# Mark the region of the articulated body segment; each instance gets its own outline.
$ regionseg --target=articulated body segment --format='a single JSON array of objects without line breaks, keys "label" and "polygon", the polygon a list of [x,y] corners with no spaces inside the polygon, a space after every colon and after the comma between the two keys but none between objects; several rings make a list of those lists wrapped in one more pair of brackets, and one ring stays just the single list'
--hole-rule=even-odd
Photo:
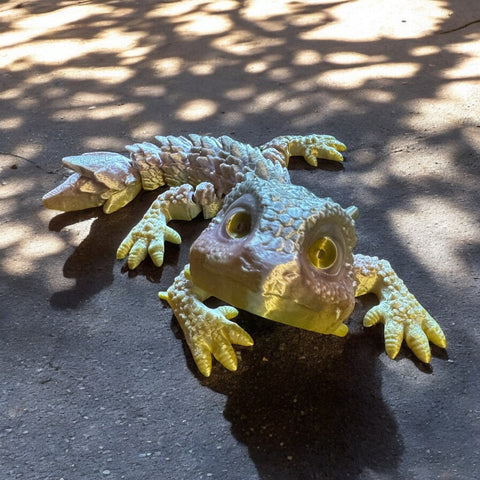
[{"label": "articulated body segment", "polygon": [[131,154],[131,162],[136,165],[141,177],[143,188],[147,190],[154,190],[163,185],[176,186],[183,184],[189,184],[195,186],[203,182],[209,182],[213,184],[217,193],[221,197],[230,191],[238,183],[242,180],[245,173],[254,169],[259,160],[263,158],[258,149],[236,141],[227,136],[217,138],[195,135],[189,135],[188,137],[156,136],[158,145],[148,143],[136,144],[126,147]]},{"label": "articulated body segment", "polygon": [[[277,137],[260,147],[253,147],[225,136],[217,138],[190,135],[186,137],[156,137],[158,144],[145,143],[129,146],[130,158],[106,151],[64,158],[63,164],[76,172],[61,185],[44,196],[45,207],[67,211],[102,206],[106,213],[114,212],[132,200],[141,189],[150,190],[166,185],[171,188],[160,194],[141,220],[129,233],[118,249],[117,258],[128,258],[128,266],[133,269],[149,255],[158,267],[164,262],[164,240],[180,244],[180,235],[166,224],[173,219],[190,220],[200,213],[213,220],[191,247],[190,263],[161,298],[169,302],[185,334],[186,341],[201,372],[208,376],[211,371],[211,354],[229,370],[236,370],[237,360],[232,344],[252,345],[252,338],[231,320],[241,308],[269,319],[317,332],[342,336],[349,332],[344,322],[353,310],[355,297],[372,291],[379,299],[379,304],[365,315],[364,326],[381,322],[385,324],[386,351],[395,358],[404,339],[416,355],[424,362],[430,361],[430,341],[445,348],[445,337],[440,327],[411,294],[386,260],[352,254],[356,241],[354,226],[358,211],[354,205],[345,209],[328,198],[319,198],[302,187],[291,184],[287,169],[290,156],[303,156],[310,165],[317,166],[317,157],[340,161],[346,147],[334,137],[323,135]],[[208,296],[214,296],[232,305],[211,309],[202,303]]]},{"label": "articulated body segment", "polygon": [[[121,208],[131,201],[142,190],[154,190],[164,185],[177,186],[184,184],[195,186],[207,181],[213,185],[218,198],[222,198],[236,185],[241,182],[247,172],[256,171],[259,176],[281,179],[286,182],[290,181],[287,168],[289,156],[306,154],[310,159],[314,152],[325,158],[341,161],[343,156],[339,153],[347,148],[333,137],[324,135],[311,135],[307,137],[291,136],[278,137],[261,147],[253,147],[224,136],[217,138],[192,134],[187,137],[157,136],[158,145],[146,142],[131,145],[126,147],[130,154],[130,159],[120,154],[108,152],[91,152],[76,156],[64,157],[62,164],[75,172],[62,184],[43,197],[43,203],[48,208],[66,211],[82,210],[103,205],[105,213],[111,213]],[[302,147],[302,138],[307,139]]]}]

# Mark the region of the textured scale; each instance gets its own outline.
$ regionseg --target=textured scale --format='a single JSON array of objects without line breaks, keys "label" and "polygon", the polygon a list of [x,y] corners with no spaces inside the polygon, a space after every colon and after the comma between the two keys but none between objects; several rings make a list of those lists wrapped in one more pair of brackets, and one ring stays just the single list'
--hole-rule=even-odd
[{"label": "textured scale", "polygon": [[236,142],[228,137],[213,138],[196,135],[189,135],[188,137],[156,136],[159,146],[149,143],[136,144],[126,147],[131,153],[131,161],[139,170],[144,190],[152,190],[164,185],[175,186],[187,183],[194,186],[206,181],[213,183],[219,195],[223,196],[242,180],[244,173],[253,169],[258,161],[263,158],[259,150],[247,145]]},{"label": "textured scale", "polygon": [[416,356],[425,363],[429,363],[431,356],[429,341],[442,348],[446,347],[445,335],[437,323],[419,303],[414,296],[410,293],[402,280],[398,278],[388,261],[361,255],[355,255],[356,276],[359,281],[357,293],[361,294],[371,292],[376,294],[380,301],[379,305],[372,308],[365,316],[364,325],[368,327],[378,323],[385,323],[385,344],[387,353],[391,358],[395,358],[399,352],[402,341],[405,337],[408,345]]},{"label": "textured scale", "polygon": [[[345,146],[333,137],[325,135],[280,136],[257,148],[224,136],[218,138],[196,135],[156,137],[156,143],[138,143],[127,147],[130,157],[108,152],[96,152],[63,158],[63,164],[74,172],[64,183],[45,195],[43,201],[46,207],[66,211],[102,206],[106,213],[112,213],[130,202],[142,190],[152,190],[166,186],[140,221],[128,234],[118,248],[117,259],[127,258],[129,268],[134,269],[149,256],[157,267],[163,264],[166,242],[181,243],[181,237],[167,223],[172,220],[191,220],[201,213],[212,220],[191,247],[190,261],[167,291],[159,294],[172,308],[181,326],[194,359],[201,373],[207,376],[212,372],[212,356],[229,370],[237,369],[237,358],[233,345],[250,346],[253,338],[232,320],[243,309],[272,320],[321,333],[343,336],[349,331],[346,322],[354,307],[356,296],[374,292],[380,302],[368,311],[364,319],[364,327],[384,323],[386,353],[394,359],[404,340],[421,361],[428,363],[431,357],[429,341],[445,349],[446,343],[444,332],[398,277],[388,261],[353,253],[356,241],[354,224],[359,212],[355,206],[344,208],[329,198],[319,198],[303,187],[291,184],[287,168],[291,156],[301,156],[312,166],[317,166],[317,157],[340,162]],[[203,303],[210,296],[214,296],[229,304],[213,309]]]}]

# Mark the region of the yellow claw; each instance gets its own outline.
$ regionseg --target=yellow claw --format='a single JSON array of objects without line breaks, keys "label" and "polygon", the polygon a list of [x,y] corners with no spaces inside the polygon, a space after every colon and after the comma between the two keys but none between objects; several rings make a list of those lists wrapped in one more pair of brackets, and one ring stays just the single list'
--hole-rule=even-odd
[{"label": "yellow claw", "polygon": [[128,254],[132,246],[134,245],[135,241],[132,237],[131,233],[129,233],[125,238],[117,249],[116,258],[120,260],[120,259],[124,259]]},{"label": "yellow claw", "polygon": [[213,340],[211,350],[212,348],[212,353],[216,359],[218,361],[226,368],[231,371],[236,371],[237,369],[238,361],[234,350],[225,332],[220,331],[215,333],[212,337]]},{"label": "yellow claw", "polygon": [[349,330],[347,325],[343,324],[341,324],[332,334],[336,336],[343,337],[347,335]]},{"label": "yellow claw", "polygon": [[238,310],[234,307],[228,305],[224,305],[217,308],[217,310],[222,314],[229,320],[236,317],[238,314]]},{"label": "yellow claw", "polygon": [[207,344],[203,342],[192,344],[187,342],[192,353],[193,358],[200,372],[203,376],[208,377],[211,375],[212,365],[212,361],[211,352]]},{"label": "yellow claw", "polygon": [[158,292],[158,296],[160,299],[168,302],[169,300],[169,298],[168,291],[161,291],[163,292]]},{"label": "yellow claw", "polygon": [[426,319],[424,320],[423,327],[426,334],[429,340],[437,346],[441,348],[446,348],[447,344],[446,338],[444,332],[435,320],[427,313]]},{"label": "yellow claw", "polygon": [[446,347],[446,342],[442,343],[442,339],[445,340],[443,333],[438,325],[432,318],[431,321],[435,323],[428,326],[428,329],[421,325],[421,323],[407,317],[403,318],[396,316],[392,319],[393,314],[388,312],[383,306],[379,305],[370,310],[365,317],[364,322],[364,326],[368,327],[378,323],[384,323],[385,350],[389,357],[395,359],[399,352],[404,339],[409,347],[418,359],[425,363],[429,363],[431,359],[431,352],[429,340],[439,346]]},{"label": "yellow claw", "polygon": [[152,241],[148,247],[148,253],[152,260],[155,266],[159,267],[163,264],[164,256],[164,246],[163,237],[156,239],[152,240]]},{"label": "yellow claw", "polygon": [[145,260],[148,254],[148,244],[146,239],[142,238],[136,240],[133,246],[130,251],[127,263],[130,269],[134,269],[144,260]]},{"label": "yellow claw", "polygon": [[[238,364],[237,356],[233,348],[232,344],[236,344],[244,346],[249,346],[253,345],[253,341],[249,334],[236,324],[226,319],[236,316],[238,312],[235,308],[228,306],[223,306],[213,310],[213,316],[206,316],[201,328],[192,335],[186,332],[186,339],[192,353],[195,362],[201,373],[206,377],[210,376],[212,367],[212,361],[211,356],[213,355],[217,361],[230,371],[236,371]],[[169,299],[165,292],[161,292],[159,296],[168,301]]]},{"label": "yellow claw", "polygon": [[405,338],[407,344],[412,351],[422,362],[426,363],[430,363],[431,357],[431,352],[427,336],[422,329],[420,325],[415,324],[407,328]]},{"label": "yellow claw", "polygon": [[312,145],[305,148],[304,158],[309,165],[316,167],[318,164],[318,158],[323,158],[329,160],[343,162],[343,156],[338,150],[333,147],[322,145],[324,146],[319,147]]},{"label": "yellow claw", "polygon": [[168,226],[164,226],[164,233],[165,241],[176,244],[181,244],[181,236],[172,228]]},{"label": "yellow claw", "polygon": [[378,306],[373,307],[366,313],[363,321],[363,325],[366,327],[370,327],[380,322],[383,323],[384,316],[380,305],[376,305]]},{"label": "yellow claw", "polygon": [[431,352],[429,341],[442,348],[446,348],[446,341],[443,332],[435,320],[425,311],[425,318],[423,322],[419,319],[406,316],[405,317],[399,316],[390,311],[384,301],[382,303],[374,307],[365,315],[363,323],[365,327],[369,327],[379,323],[385,323],[384,335],[386,352],[390,358],[394,359],[398,354],[404,339],[416,357],[425,363],[429,363],[431,359]]},{"label": "yellow claw", "polygon": [[164,256],[164,241],[176,244],[181,244],[181,237],[175,230],[166,224],[172,219],[185,220],[190,220],[202,211],[202,207],[196,203],[192,197],[193,186],[186,184],[177,187],[173,187],[159,196],[151,206],[142,219],[129,233],[122,242],[117,251],[117,258],[122,259],[129,255],[128,264],[129,268],[135,269],[149,254],[155,266],[159,267],[163,264]]},{"label": "yellow claw", "polygon": [[390,358],[394,359],[398,354],[400,350],[404,337],[404,328],[403,324],[393,321],[385,323],[385,328],[384,334],[385,340],[385,348],[387,353]]}]

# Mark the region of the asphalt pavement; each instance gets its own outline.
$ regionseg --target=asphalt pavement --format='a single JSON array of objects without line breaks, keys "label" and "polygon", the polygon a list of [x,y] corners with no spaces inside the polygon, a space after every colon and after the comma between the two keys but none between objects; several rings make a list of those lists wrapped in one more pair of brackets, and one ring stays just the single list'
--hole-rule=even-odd
[{"label": "asphalt pavement", "polygon": [[[57,480],[95,479],[348,480],[472,480],[480,478],[480,223],[480,2],[473,0],[242,1],[238,0],[130,1],[6,1],[0,7],[0,479]],[[316,170],[297,160],[292,163],[291,179],[316,193],[359,208],[357,252],[388,259],[401,278],[446,331],[448,350],[434,349],[430,366],[422,365],[405,346],[394,361],[384,353],[382,327],[362,328],[362,316],[376,299],[359,298],[345,338],[325,336],[270,322],[242,312],[238,321],[256,340],[253,348],[239,348],[239,371],[232,373],[215,364],[210,379],[199,375],[171,310],[157,298],[157,292],[166,289],[187,262],[190,243],[209,222],[174,222],[183,239],[182,246],[168,245],[163,268],[155,268],[149,259],[133,272],[114,257],[117,246],[157,195],[148,192],[117,213],[106,215],[99,209],[66,214],[44,209],[40,197],[68,177],[60,159],[87,151],[125,151],[124,145],[153,140],[154,135],[183,135],[189,133],[232,137],[257,146],[281,134],[329,133],[348,144],[343,165],[323,161]]]}]

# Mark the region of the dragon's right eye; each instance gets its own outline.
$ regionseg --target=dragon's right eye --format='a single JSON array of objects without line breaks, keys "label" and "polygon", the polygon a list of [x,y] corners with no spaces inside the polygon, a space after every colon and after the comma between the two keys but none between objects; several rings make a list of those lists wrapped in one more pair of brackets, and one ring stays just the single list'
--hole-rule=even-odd
[{"label": "dragon's right eye", "polygon": [[233,239],[238,239],[244,237],[250,233],[252,221],[250,213],[242,209],[240,209],[233,212],[229,218],[226,223],[226,231],[229,236]]},{"label": "dragon's right eye", "polygon": [[318,239],[310,246],[309,251],[309,258],[311,263],[317,268],[323,270],[330,268],[335,262],[337,258],[337,248],[333,240],[326,236]]}]

